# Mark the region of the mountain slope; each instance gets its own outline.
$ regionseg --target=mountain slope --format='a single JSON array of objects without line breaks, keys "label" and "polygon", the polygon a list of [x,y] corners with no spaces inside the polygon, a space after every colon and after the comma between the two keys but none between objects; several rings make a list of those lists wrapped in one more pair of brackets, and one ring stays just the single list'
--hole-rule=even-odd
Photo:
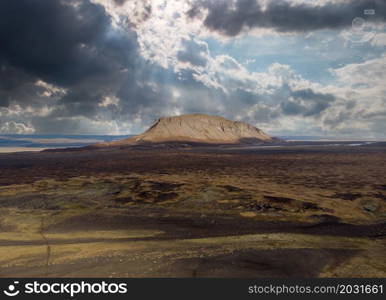
[{"label": "mountain slope", "polygon": [[222,117],[199,114],[191,114],[178,116],[160,118],[144,133],[134,137],[118,141],[98,144],[96,146],[119,146],[146,143],[159,143],[176,142],[195,143],[218,144],[232,144],[258,142],[272,142],[274,139],[259,129],[249,124],[242,122],[230,120]]}]

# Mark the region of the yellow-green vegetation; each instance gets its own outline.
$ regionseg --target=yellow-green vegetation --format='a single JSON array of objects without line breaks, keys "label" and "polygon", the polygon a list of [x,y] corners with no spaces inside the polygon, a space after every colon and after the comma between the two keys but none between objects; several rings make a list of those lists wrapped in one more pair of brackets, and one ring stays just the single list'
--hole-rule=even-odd
[{"label": "yellow-green vegetation", "polygon": [[[307,256],[295,255],[294,250],[301,253],[305,252],[312,259],[319,259],[323,261],[318,274],[306,273],[302,275],[332,276],[377,276],[381,277],[385,275],[386,265],[384,255],[384,241],[375,239],[283,233],[251,234],[198,238],[158,239],[162,235],[162,231],[152,230],[121,229],[109,230],[79,230],[62,233],[44,233],[45,239],[31,228],[39,228],[39,217],[27,219],[31,227],[18,227],[18,231],[2,232],[0,236],[0,276],[136,276],[191,276],[196,273],[190,273],[186,270],[201,269],[199,262],[214,261],[224,255],[236,255],[246,253],[259,261],[259,251],[272,251],[272,266],[296,267],[307,263]],[[8,224],[16,226],[20,221],[20,213],[7,218]],[[275,249],[282,249],[286,254],[284,263],[282,253],[275,254]],[[49,254],[46,247],[50,247]]]},{"label": "yellow-green vegetation", "polygon": [[[165,277],[261,276],[382,277],[386,276],[384,228],[375,225],[385,221],[386,203],[379,195],[370,190],[339,191],[320,188],[275,183],[264,179],[226,176],[207,177],[192,173],[182,175],[162,174],[132,174],[128,175],[77,176],[60,181],[52,179],[39,180],[29,184],[0,186],[0,276],[122,276],[135,277],[158,276]],[[357,229],[368,230],[366,226],[375,226],[371,236],[348,231]],[[332,226],[329,233],[323,231],[324,226]],[[306,226],[303,231],[296,226]]]},{"label": "yellow-green vegetation", "polygon": [[26,209],[71,210],[69,211],[108,207],[126,207],[150,204],[161,207],[177,209],[183,209],[199,211],[204,213],[217,212],[262,220],[274,219],[284,221],[318,222],[319,218],[334,217],[338,220],[346,223],[365,224],[386,221],[386,203],[383,192],[374,193],[372,189],[358,191],[354,189],[349,192],[343,190],[339,192],[315,187],[310,188],[288,184],[279,184],[253,178],[245,178],[225,176],[217,176],[213,178],[202,178],[197,174],[191,173],[183,176],[165,175],[154,174],[142,175],[133,174],[129,176],[115,175],[109,175],[94,177],[76,177],[63,181],[59,181],[51,179],[37,181],[31,184],[15,185],[0,187],[0,202],[3,207],[16,207]]}]

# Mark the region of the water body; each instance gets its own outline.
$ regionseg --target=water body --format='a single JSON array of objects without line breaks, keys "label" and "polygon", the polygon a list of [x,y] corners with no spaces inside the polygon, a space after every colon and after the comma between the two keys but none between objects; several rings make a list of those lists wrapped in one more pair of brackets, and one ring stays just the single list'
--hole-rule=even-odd
[{"label": "water body", "polygon": [[[20,135],[16,134],[2,135],[0,133],[0,153],[20,152],[29,151],[40,151],[46,149],[60,148],[77,147],[81,147],[101,142],[106,142],[118,140],[134,136],[132,135]],[[341,145],[350,146],[361,146],[370,144],[375,142],[363,141],[342,141],[331,139],[325,140],[325,138],[315,137],[305,137],[278,137],[288,141],[292,141],[290,145],[313,146],[343,146]],[[271,146],[267,145],[261,146],[248,146],[251,148],[274,148],[288,146],[288,145],[277,145]]]},{"label": "water body", "polygon": [[74,147],[81,147],[101,142],[118,140],[130,137],[130,135],[17,135],[19,134],[3,135],[0,134],[0,153],[27,151],[39,151],[44,149]]}]

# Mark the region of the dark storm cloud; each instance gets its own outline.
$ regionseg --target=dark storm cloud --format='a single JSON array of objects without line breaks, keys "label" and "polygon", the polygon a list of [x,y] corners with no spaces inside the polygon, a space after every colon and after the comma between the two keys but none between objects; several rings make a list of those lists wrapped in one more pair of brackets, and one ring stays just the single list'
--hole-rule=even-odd
[{"label": "dark storm cloud", "polygon": [[[84,117],[94,120],[103,119],[104,108],[98,107],[104,97],[120,93],[122,106],[120,113],[126,119],[137,112],[141,102],[156,104],[158,99],[154,94],[138,96],[137,90],[143,90],[138,73],[149,71],[148,66],[144,67],[138,51],[137,35],[127,26],[123,29],[113,27],[111,19],[103,7],[86,0],[81,1],[39,0],[2,0],[0,6],[0,108],[15,105],[33,110],[46,105],[55,108],[48,117],[29,116],[39,132],[55,132],[55,130],[71,132],[72,126],[60,128],[52,125],[61,124],[67,126],[72,120],[58,122],[61,118]],[[39,80],[67,90],[66,94],[50,99],[41,95],[45,88],[36,84]],[[8,118],[3,110],[0,123],[5,122]],[[130,89],[124,93],[120,91]]]},{"label": "dark storm cloud", "polygon": [[336,100],[335,96],[331,94],[327,94],[317,93],[310,89],[304,89],[302,90],[294,91],[290,91],[290,100],[287,100],[281,103],[281,107],[284,114],[289,115],[301,115],[307,117],[320,115],[324,111]]},{"label": "dark storm cloud", "polygon": [[[7,107],[10,103],[11,99],[15,98],[19,99],[28,97],[29,93],[28,89],[25,88],[33,79],[32,77],[25,73],[20,71],[12,66],[5,62],[0,59],[0,107]],[[20,89],[21,86],[24,86],[25,89]]]},{"label": "dark storm cloud", "polygon": [[[190,66],[176,73],[172,67],[167,69],[146,60],[141,56],[136,34],[133,26],[151,13],[151,6],[148,1],[135,1],[139,7],[132,20],[119,20],[118,28],[112,25],[112,20],[103,7],[86,0],[81,1],[63,0],[1,0],[0,5],[0,130],[2,124],[25,124],[36,129],[36,133],[95,133],[107,128],[105,132],[113,132],[115,120],[118,124],[132,123],[134,118],[144,125],[150,125],[156,117],[177,113],[192,113],[197,112],[222,115],[232,119],[237,115],[248,115],[244,121],[269,123],[285,115],[296,115],[317,117],[335,101],[334,96],[317,93],[311,90],[292,91],[288,86],[277,87],[275,93],[255,92],[256,82],[246,78],[242,79],[221,73],[214,74],[212,79],[220,84],[214,87],[196,76],[207,71]],[[203,67],[207,66],[210,56],[207,44],[191,37],[182,41],[182,47],[176,56],[180,61]],[[225,56],[217,61],[220,69],[237,71],[241,67],[233,58]],[[35,84],[41,80],[64,92],[49,92],[50,96],[45,96],[45,84]],[[104,105],[103,100],[113,98],[115,103]],[[49,112],[37,113],[38,109],[44,109]],[[7,108],[17,112],[7,113]],[[27,107],[29,112],[19,112]],[[116,5],[124,5],[119,0]],[[181,96],[174,100],[176,94]]]},{"label": "dark storm cloud", "polygon": [[314,101],[317,101],[330,102],[335,100],[335,97],[331,94],[326,94],[316,93],[311,89],[303,89],[301,90],[293,91],[292,94],[293,97],[299,99]]},{"label": "dark storm cloud", "polygon": [[383,0],[357,0],[326,3],[324,6],[313,6],[305,3],[299,4],[292,4],[287,1],[270,1],[265,9],[255,0],[237,0],[233,1],[223,0],[204,0],[195,2],[187,14],[191,18],[201,16],[204,10],[207,10],[207,14],[204,19],[204,25],[211,30],[216,31],[228,36],[235,36],[240,33],[243,29],[260,28],[270,28],[280,32],[299,32],[326,29],[337,29],[351,26],[354,18],[359,17],[364,17],[364,9],[375,9],[376,13],[375,16],[371,16],[371,20],[376,21],[385,22],[386,18],[386,2]]},{"label": "dark storm cloud", "polygon": [[0,2],[0,59],[14,67],[39,78],[63,86],[68,86],[76,83],[88,77],[101,75],[112,72],[115,67],[126,63],[123,50],[130,51],[133,47],[127,40],[115,39],[113,35],[109,36],[110,24],[110,19],[102,6],[92,4],[88,1],[83,1],[75,5],[75,1],[39,0],[25,0],[11,1],[5,0]]}]

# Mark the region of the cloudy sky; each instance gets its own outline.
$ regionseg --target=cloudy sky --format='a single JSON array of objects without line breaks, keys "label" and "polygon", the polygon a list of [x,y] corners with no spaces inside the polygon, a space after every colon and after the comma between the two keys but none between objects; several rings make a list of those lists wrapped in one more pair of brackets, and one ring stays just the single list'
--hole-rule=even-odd
[{"label": "cloudy sky", "polygon": [[386,0],[376,0],[148,0],[0,0],[0,133],[73,134],[136,134],[148,127],[158,117],[191,113],[208,113],[248,122],[274,135],[308,135],[369,138],[386,138]]}]

